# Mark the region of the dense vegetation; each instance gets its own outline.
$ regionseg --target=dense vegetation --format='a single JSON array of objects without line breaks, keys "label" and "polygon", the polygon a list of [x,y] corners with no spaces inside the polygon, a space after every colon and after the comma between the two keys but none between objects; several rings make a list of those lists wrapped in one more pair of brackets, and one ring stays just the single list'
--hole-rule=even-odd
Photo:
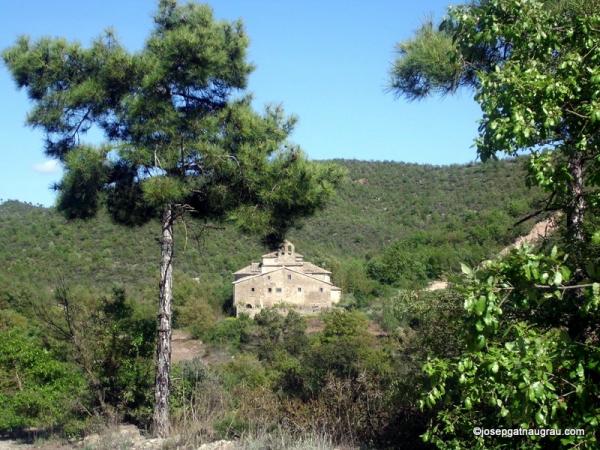
[{"label": "dense vegetation", "polygon": [[[258,447],[286,448],[285,442],[308,442],[306,436],[325,436],[330,445],[353,444],[366,448],[597,448],[600,437],[600,237],[599,114],[600,10],[597,0],[486,0],[453,7],[437,29],[429,22],[413,38],[399,45],[400,54],[392,70],[392,89],[414,100],[435,92],[452,93],[461,85],[474,89],[483,111],[477,152],[487,163],[447,167],[348,161],[335,161],[349,173],[329,208],[288,234],[307,258],[332,269],[345,297],[339,308],[306,318],[292,311],[262,310],[254,319],[230,317],[230,272],[266,250],[257,239],[243,238],[229,223],[178,224],[187,239],[179,245],[175,321],[205,341],[205,356],[177,364],[172,375],[171,409],[181,445],[195,447],[199,442],[221,437],[240,438],[262,432],[283,440]],[[0,277],[0,432],[36,427],[72,436],[116,420],[148,427],[152,408],[150,384],[155,331],[150,305],[157,276],[151,271],[156,221],[134,229],[116,228],[105,213],[91,222],[66,222],[51,209],[9,201],[0,206],[0,242],[5,262]],[[561,225],[552,238],[495,255],[529,224],[511,226],[520,217],[538,207],[537,217],[557,211]],[[453,278],[450,289],[435,292],[419,289],[435,278]],[[492,161],[497,152],[513,156],[529,151],[531,158]],[[538,188],[526,190],[525,179]]]},{"label": "dense vegetation", "polygon": [[[308,436],[325,436],[329,442],[356,443],[396,448],[401,441],[407,448],[423,447],[420,437],[429,414],[420,413],[417,405],[425,380],[420,368],[429,353],[455,354],[461,347],[458,317],[460,313],[459,298],[451,293],[398,294],[388,298],[385,314],[389,334],[375,336],[370,330],[368,317],[360,311],[336,310],[322,315],[318,320],[320,328],[307,335],[307,320],[293,312],[284,317],[277,311],[263,311],[253,320],[246,317],[224,319],[214,324],[204,336],[211,352],[224,354],[209,364],[199,358],[176,365],[173,375],[172,412],[181,441],[192,447],[203,441],[282,431],[295,440]],[[150,423],[153,320],[117,290],[109,297],[95,298],[79,290],[59,287],[54,299],[42,304],[23,302],[3,304],[0,325],[0,384],[5,408],[0,417],[0,430],[9,432],[31,427],[71,436],[97,429],[107,422],[126,421],[146,428]]]},{"label": "dense vegetation", "polygon": [[[189,363],[177,369],[198,386],[175,385],[177,424],[189,420],[189,409],[213,417],[201,437],[236,436],[263,426],[278,427],[287,421],[304,424],[291,432],[299,434],[303,427],[343,440],[391,444],[402,423],[404,440],[418,446],[425,419],[417,410],[418,394],[412,387],[422,379],[419,368],[430,350],[453,352],[457,335],[451,327],[439,325],[458,313],[455,297],[431,294],[422,298],[393,288],[423,286],[428,280],[454,275],[462,261],[476,262],[496,252],[529,226],[511,226],[539,202],[539,195],[516,183],[524,173],[524,160],[509,160],[462,166],[439,167],[385,162],[335,161],[348,172],[336,199],[320,214],[289,235],[307,258],[332,268],[336,282],[344,289],[346,307],[365,311],[324,317],[325,328],[307,339],[305,319],[265,314],[255,320],[223,318],[229,310],[231,273],[266,250],[258,238],[245,237],[229,224],[186,225],[187,241],[177,246],[176,326],[186,327],[220,352],[238,354],[236,362],[214,367]],[[2,330],[12,336],[24,322],[38,351],[48,347],[58,363],[72,367],[82,391],[76,402],[61,405],[61,414],[45,418],[17,409],[4,429],[30,425],[58,427],[72,433],[96,423],[96,417],[116,417],[147,426],[150,408],[151,349],[141,344],[150,342],[156,273],[156,222],[130,229],[115,225],[106,213],[90,221],[67,221],[53,210],[8,200],[0,206],[0,232],[3,263],[0,304],[7,315]],[[220,397],[219,411],[206,412],[197,395],[204,390]],[[368,319],[377,321],[385,337],[378,340],[366,332]],[[262,414],[239,402],[230,391],[243,395]],[[346,393],[361,400],[355,404],[338,404]],[[347,414],[345,424],[337,423],[338,410]],[[52,395],[60,396],[60,390],[48,387]],[[439,302],[439,308],[429,309],[430,302]],[[85,328],[97,330],[92,335],[82,332]],[[365,413],[362,400],[372,407]]]},{"label": "dense vegetation", "polygon": [[600,3],[596,0],[493,0],[470,2],[449,8],[446,18],[436,27],[427,22],[411,39],[398,44],[399,56],[391,71],[392,89],[413,100],[433,92],[452,93],[460,86],[471,87],[482,110],[476,150],[483,160],[501,154],[510,155],[530,153],[529,180],[547,193],[547,202],[542,211],[561,210],[566,220],[557,245],[515,250],[501,260],[487,261],[475,270],[463,267],[462,293],[465,313],[465,349],[459,356],[438,355],[424,366],[431,384],[421,403],[436,412],[423,438],[440,448],[574,448],[597,448],[600,440],[600,281],[599,264],[600,148]]},{"label": "dense vegetation", "polygon": [[[528,190],[520,181],[524,175],[523,160],[442,167],[386,162],[336,161],[349,171],[336,199],[320,214],[306,221],[301,229],[292,231],[289,237],[308,259],[332,268],[337,282],[345,291],[362,288],[358,286],[366,261],[373,260],[372,265],[391,256],[383,251],[393,245],[392,249],[410,247],[410,256],[426,266],[417,283],[458,272],[460,261],[473,265],[496,252],[530,227],[530,222],[514,229],[513,224],[536,206],[540,197],[536,191]],[[52,209],[8,201],[0,205],[0,257],[3,261],[0,288],[7,295],[50,292],[59,278],[108,294],[115,284],[125,287],[130,298],[153,302],[157,278],[156,264],[158,260],[156,234],[159,224],[155,222],[132,229],[118,227],[104,214],[88,222],[65,220]],[[224,301],[230,293],[231,272],[258,258],[265,249],[258,238],[241,235],[228,225],[220,229],[188,222],[187,231],[180,225],[182,237],[187,232],[187,239],[179,239],[176,251],[178,266],[175,276],[185,280],[197,277],[207,297],[218,297],[217,303]],[[396,281],[401,285],[414,278],[412,269],[401,272]],[[383,282],[388,280],[382,275],[377,275]]]}]

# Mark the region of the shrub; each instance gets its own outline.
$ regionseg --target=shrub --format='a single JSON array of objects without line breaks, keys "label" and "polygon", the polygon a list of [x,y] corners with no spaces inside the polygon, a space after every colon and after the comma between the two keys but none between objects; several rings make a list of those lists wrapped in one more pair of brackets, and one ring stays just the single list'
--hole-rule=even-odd
[{"label": "shrub", "polygon": [[269,380],[265,369],[260,362],[252,354],[241,354],[236,356],[228,363],[221,367],[221,372],[224,385],[228,388],[232,388],[236,386],[243,386],[253,388],[266,385]]},{"label": "shrub", "polygon": [[0,406],[0,430],[9,431],[28,427],[51,428],[62,427],[74,420],[86,396],[85,381],[80,372],[72,365],[58,360],[36,339],[16,329],[0,331]]},{"label": "shrub", "polygon": [[241,316],[237,318],[229,317],[215,324],[215,326],[207,332],[206,337],[207,341],[215,344],[228,345],[234,349],[239,349],[241,344],[249,342],[249,335],[252,322],[247,316]]},{"label": "shrub", "polygon": [[308,341],[305,333],[306,329],[306,320],[295,311],[291,310],[284,316],[277,311],[270,309],[263,309],[254,319],[256,327],[256,351],[260,359],[264,359],[269,361],[273,360],[277,352],[285,352],[297,356],[306,348]]},{"label": "shrub", "polygon": [[74,296],[64,285],[56,288],[55,303],[38,310],[42,325],[51,339],[53,345],[61,350],[69,360],[79,368],[88,385],[91,399],[87,406],[93,411],[105,416],[116,415],[143,425],[150,416],[152,401],[153,367],[153,359],[155,336],[155,321],[149,317],[138,317],[134,308],[126,299],[124,290],[115,288],[112,297],[99,298],[79,296],[75,302]]}]

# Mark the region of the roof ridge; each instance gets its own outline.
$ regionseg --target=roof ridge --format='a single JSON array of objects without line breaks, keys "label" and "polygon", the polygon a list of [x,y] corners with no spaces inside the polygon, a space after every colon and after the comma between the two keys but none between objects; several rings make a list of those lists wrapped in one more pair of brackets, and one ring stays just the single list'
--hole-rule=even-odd
[{"label": "roof ridge", "polygon": [[306,273],[295,270],[289,266],[282,265],[282,266],[274,270],[269,272],[261,273],[241,278],[232,282],[232,284],[237,284],[243,281],[246,281],[261,276],[269,274],[285,269],[298,274],[329,285],[335,288],[340,289],[340,288],[336,286],[330,281],[326,281],[318,278]]}]

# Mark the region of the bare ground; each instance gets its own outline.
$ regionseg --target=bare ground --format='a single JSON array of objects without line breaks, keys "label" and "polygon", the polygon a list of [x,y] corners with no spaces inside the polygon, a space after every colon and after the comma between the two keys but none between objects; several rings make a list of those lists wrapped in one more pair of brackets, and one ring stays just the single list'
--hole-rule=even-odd
[{"label": "bare ground", "polygon": [[183,330],[174,330],[172,336],[172,362],[177,363],[182,361],[191,360],[195,358],[200,358],[204,356],[207,350],[203,342],[192,338],[191,334]]}]

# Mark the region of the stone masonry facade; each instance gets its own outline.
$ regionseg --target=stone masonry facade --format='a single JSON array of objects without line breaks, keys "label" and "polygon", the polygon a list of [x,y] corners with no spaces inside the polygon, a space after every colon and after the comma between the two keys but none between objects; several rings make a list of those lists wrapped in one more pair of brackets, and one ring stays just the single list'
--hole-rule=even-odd
[{"label": "stone masonry facade", "polygon": [[331,272],[304,260],[303,255],[296,253],[294,245],[290,241],[285,241],[277,251],[263,255],[261,263],[253,263],[241,269],[234,273],[234,303],[238,317],[242,312],[252,317],[264,308],[282,306],[284,310],[293,309],[301,313],[311,313],[330,308],[339,302],[341,297],[341,290],[331,282]]}]

